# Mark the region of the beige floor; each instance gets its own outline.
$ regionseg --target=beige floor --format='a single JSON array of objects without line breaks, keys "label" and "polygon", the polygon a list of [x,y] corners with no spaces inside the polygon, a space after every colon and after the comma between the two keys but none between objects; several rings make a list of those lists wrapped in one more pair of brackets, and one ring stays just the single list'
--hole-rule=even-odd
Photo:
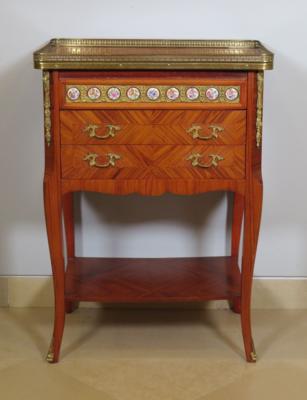
[{"label": "beige floor", "polygon": [[52,309],[9,309],[1,308],[0,313],[0,398],[4,400],[36,399],[113,400],[227,400],[237,399],[252,400],[256,399],[303,400],[307,398],[307,310],[293,311],[264,311],[258,310],[253,312],[254,334],[259,360],[255,365],[244,363],[239,317],[227,310],[127,309],[122,310],[82,309],[67,317],[61,361],[58,365],[49,365],[44,360],[50,337],[52,325]]}]

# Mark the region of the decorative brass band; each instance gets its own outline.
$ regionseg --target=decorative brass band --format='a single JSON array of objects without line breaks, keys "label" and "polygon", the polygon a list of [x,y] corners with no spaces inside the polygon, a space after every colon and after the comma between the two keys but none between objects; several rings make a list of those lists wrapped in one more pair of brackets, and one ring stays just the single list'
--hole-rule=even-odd
[{"label": "decorative brass band", "polygon": [[201,163],[200,159],[204,156],[203,155],[199,153],[193,153],[186,158],[188,159],[186,160],[191,161],[192,167],[198,167],[205,168],[218,167],[218,163],[224,159],[223,157],[217,154],[211,154],[207,156],[211,158],[211,160],[206,164]]},{"label": "decorative brass band", "polygon": [[258,70],[273,69],[273,54],[264,47],[259,41],[225,40],[163,40],[113,39],[53,39],[45,46],[34,53],[34,67],[41,69],[174,69],[193,69],[248,70]]},{"label": "decorative brass band", "polygon": [[193,48],[243,48],[264,48],[260,42],[255,40],[200,40],[176,39],[71,39],[59,38],[57,39],[52,39],[46,47],[53,46],[59,46],[75,48],[77,46],[81,48],[94,47],[122,47],[124,48],[135,47],[139,48],[158,47]]},{"label": "decorative brass band", "polygon": [[120,159],[121,157],[120,155],[113,153],[108,153],[106,154],[107,162],[103,164],[98,163],[96,160],[99,156],[98,154],[94,153],[88,153],[83,159],[84,161],[88,161],[89,166],[91,167],[102,168],[115,167],[116,163],[116,161]]},{"label": "decorative brass band", "polygon": [[[189,103],[229,103],[236,104],[240,102],[240,86],[217,86],[213,85],[201,86],[192,86],[199,91],[199,97],[193,101],[186,96],[186,92],[191,86],[178,85],[174,86],[179,90],[180,94],[178,98],[173,100],[169,99],[166,94],[167,90],[172,86],[160,85],[155,85],[154,87],[158,89],[161,95],[156,100],[152,100],[147,97],[147,90],[152,87],[151,85],[136,85],[140,92],[139,98],[132,100],[127,95],[127,90],[133,86],[131,85],[91,85],[65,85],[66,94],[71,87],[79,90],[80,94],[79,98],[75,100],[72,100],[66,95],[66,103],[72,104],[73,103],[122,103],[126,102],[133,103],[161,103],[165,102],[170,103],[180,103],[184,102]],[[107,90],[114,86],[120,90],[120,97],[116,100],[112,100],[107,95]],[[219,92],[219,96],[217,99],[213,100],[208,99],[205,94],[207,89],[212,87],[216,88]],[[98,99],[90,99],[87,94],[89,89],[93,87],[100,89],[101,94]],[[238,92],[238,97],[232,101],[226,98],[226,90],[234,87]]]},{"label": "decorative brass band", "polygon": [[261,146],[262,138],[262,128],[263,122],[262,124],[263,116],[263,97],[264,77],[264,73],[262,72],[258,72],[257,75],[257,106],[256,127],[256,144],[258,148]]},{"label": "decorative brass band", "polygon": [[43,71],[43,82],[44,104],[44,134],[47,146],[50,146],[51,142],[51,110],[50,89],[50,72],[48,71]]}]

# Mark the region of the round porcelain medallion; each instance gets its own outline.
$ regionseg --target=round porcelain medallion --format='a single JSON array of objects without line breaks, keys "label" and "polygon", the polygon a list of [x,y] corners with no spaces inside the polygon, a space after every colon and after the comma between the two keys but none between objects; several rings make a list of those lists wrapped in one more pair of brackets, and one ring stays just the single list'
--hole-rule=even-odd
[{"label": "round porcelain medallion", "polygon": [[227,99],[231,101],[235,100],[237,99],[239,94],[237,89],[233,88],[230,88],[226,90],[225,94]]},{"label": "round porcelain medallion", "polygon": [[219,96],[219,92],[216,88],[212,87],[206,90],[206,97],[210,100],[216,100]]},{"label": "round porcelain medallion", "polygon": [[74,101],[78,99],[80,97],[80,93],[79,89],[75,87],[70,87],[72,88],[69,88],[67,92],[67,96],[70,100]]},{"label": "round porcelain medallion", "polygon": [[159,89],[155,88],[156,87],[152,87],[147,90],[147,97],[151,100],[155,100],[159,98],[160,94]]},{"label": "round porcelain medallion", "polygon": [[199,91],[198,89],[194,87],[191,87],[187,89],[186,94],[187,98],[190,100],[194,100],[198,99],[200,94],[199,95]]},{"label": "round porcelain medallion", "polygon": [[172,87],[167,90],[166,95],[169,100],[175,100],[179,97],[180,93],[178,89],[176,87]]},{"label": "round porcelain medallion", "polygon": [[137,100],[140,96],[140,90],[136,87],[130,87],[127,91],[127,97],[131,100]]},{"label": "round porcelain medallion", "polygon": [[112,87],[108,89],[107,94],[108,98],[112,100],[116,100],[120,98],[121,93],[119,88],[115,87]]},{"label": "round porcelain medallion", "polygon": [[95,100],[97,99],[101,96],[101,92],[99,88],[95,87],[92,87],[88,90],[87,95],[91,100]]}]

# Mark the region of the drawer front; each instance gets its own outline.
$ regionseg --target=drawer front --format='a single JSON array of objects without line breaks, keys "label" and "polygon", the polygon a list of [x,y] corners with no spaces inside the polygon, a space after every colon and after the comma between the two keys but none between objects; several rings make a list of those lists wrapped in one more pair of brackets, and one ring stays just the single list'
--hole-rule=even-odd
[{"label": "drawer front", "polygon": [[177,110],[80,110],[76,111],[61,111],[60,117],[61,123],[61,144],[100,144],[104,143],[111,144],[195,144],[199,143],[214,144],[245,144],[246,114],[245,110],[239,111]]},{"label": "drawer front", "polygon": [[154,178],[161,179],[243,179],[245,175],[245,146],[235,145],[231,146],[173,145],[158,146],[152,145],[105,145],[101,146],[89,145],[85,146],[73,145],[63,145],[61,151],[62,179],[150,179]]}]

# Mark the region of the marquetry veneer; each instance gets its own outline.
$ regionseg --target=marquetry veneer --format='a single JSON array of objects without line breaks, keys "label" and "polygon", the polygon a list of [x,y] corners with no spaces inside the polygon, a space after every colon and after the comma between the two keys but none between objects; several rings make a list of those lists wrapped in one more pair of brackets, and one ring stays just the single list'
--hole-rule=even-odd
[{"label": "marquetry veneer", "polygon": [[[257,361],[252,337],[250,307],[253,271],[260,224],[262,196],[261,159],[263,70],[272,68],[273,55],[258,42],[249,41],[77,40],[54,40],[34,54],[35,67],[43,69],[45,132],[45,161],[44,198],[46,222],[54,281],[55,311],[53,338],[47,358],[49,362],[58,362],[66,314],[75,310],[79,301],[93,301],[115,303],[202,301],[224,299],[229,300],[232,310],[240,314],[246,359],[250,362]],[[120,195],[135,193],[149,196],[169,193],[189,195],[213,191],[233,191],[232,230],[231,251],[229,255],[219,257],[150,259],[98,258],[81,258],[75,256],[73,200],[73,192],[90,191]],[[240,263],[239,254],[243,216],[244,214],[243,257]],[[64,256],[62,220],[64,219],[67,261]]]},{"label": "marquetry veneer", "polygon": [[[100,144],[105,142],[110,144],[194,144],[202,141],[193,136],[193,127],[199,127],[195,132],[201,136],[207,136],[208,144],[213,131],[213,127],[217,127],[216,137],[212,138],[211,143],[218,144],[245,144],[246,132],[246,110],[223,111],[193,110],[189,109],[181,110],[168,110],[152,109],[150,110],[92,110],[60,111],[61,144]],[[114,126],[114,136],[105,137]]]}]

